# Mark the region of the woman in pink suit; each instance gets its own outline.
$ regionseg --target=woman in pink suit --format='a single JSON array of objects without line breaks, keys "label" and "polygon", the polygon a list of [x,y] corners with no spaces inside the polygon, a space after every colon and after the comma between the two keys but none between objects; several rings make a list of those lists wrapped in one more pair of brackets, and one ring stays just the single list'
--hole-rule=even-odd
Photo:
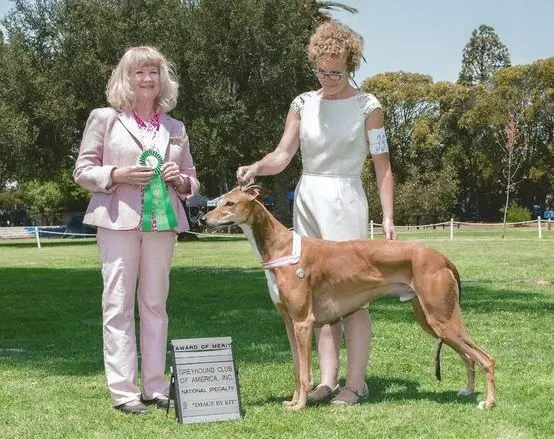
[{"label": "woman in pink suit", "polygon": [[[102,298],[104,359],[107,381],[114,407],[126,413],[148,414],[147,404],[154,404],[161,408],[168,407],[168,381],[164,375],[166,358],[168,321],[166,309],[171,261],[177,233],[188,230],[189,226],[181,200],[197,192],[198,184],[184,124],[166,115],[176,106],[178,83],[164,56],[151,46],[129,48],[113,71],[107,86],[107,99],[111,107],[92,110],[86,125],[74,171],[75,182],[93,193],[83,222],[97,227],[97,240],[101,259],[104,289]],[[145,204],[151,206],[152,192],[159,196],[159,191],[150,190],[154,175],[159,175],[158,182],[165,190],[166,204],[172,206],[173,214],[144,208]],[[135,293],[137,297],[140,319],[140,342],[142,390],[137,385],[138,364],[134,317]],[[163,160],[155,173],[156,164],[143,159],[151,154]],[[174,218],[168,222],[166,217]]]}]

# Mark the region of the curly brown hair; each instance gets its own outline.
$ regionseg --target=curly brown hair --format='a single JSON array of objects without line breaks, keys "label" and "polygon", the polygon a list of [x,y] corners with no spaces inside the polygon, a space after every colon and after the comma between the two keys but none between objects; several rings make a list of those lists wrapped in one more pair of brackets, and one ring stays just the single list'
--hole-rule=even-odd
[{"label": "curly brown hair", "polygon": [[307,50],[308,59],[314,66],[318,61],[325,60],[336,57],[342,57],[346,58],[346,69],[350,72],[355,72],[358,68],[362,59],[363,43],[363,38],[347,26],[335,20],[331,20],[320,24],[316,29],[310,40]]}]

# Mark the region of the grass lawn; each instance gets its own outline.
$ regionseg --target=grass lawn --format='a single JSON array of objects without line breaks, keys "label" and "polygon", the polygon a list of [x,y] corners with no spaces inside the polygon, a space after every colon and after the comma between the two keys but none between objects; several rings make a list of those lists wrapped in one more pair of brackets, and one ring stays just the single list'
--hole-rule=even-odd
[{"label": "grass lawn", "polygon": [[[373,320],[373,340],[371,360],[366,374],[371,397],[355,407],[311,407],[299,412],[286,412],[281,401],[291,397],[294,384],[290,352],[283,322],[269,299],[263,274],[247,242],[242,239],[205,239],[177,243],[168,307],[171,339],[232,336],[245,416],[239,421],[183,425],[160,409],[145,417],[128,416],[112,409],[104,378],[100,311],[101,283],[97,248],[94,240],[43,240],[39,250],[33,240],[0,242],[0,438],[328,438],[551,438],[554,434],[554,356],[551,351],[554,338],[554,232],[545,232],[541,240],[532,232],[501,240],[498,235],[457,233],[453,242],[433,234],[403,233],[400,238],[419,239],[447,254],[459,268],[463,282],[462,305],[465,323],[472,337],[496,358],[497,407],[485,412],[478,409],[477,402],[485,393],[484,373],[477,369],[477,397],[457,397],[455,392],[465,384],[465,369],[461,360],[447,345],[443,347],[442,361],[443,381],[434,379],[433,349],[435,342],[414,321],[410,305],[394,299],[380,299],[369,306]],[[341,378],[345,373],[345,352],[343,348]]]}]

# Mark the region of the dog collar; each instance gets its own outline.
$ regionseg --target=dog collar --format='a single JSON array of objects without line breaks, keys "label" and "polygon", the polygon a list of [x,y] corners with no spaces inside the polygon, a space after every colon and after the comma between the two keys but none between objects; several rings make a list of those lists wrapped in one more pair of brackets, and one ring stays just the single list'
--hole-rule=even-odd
[{"label": "dog collar", "polygon": [[266,270],[281,266],[288,265],[293,265],[298,263],[300,259],[301,255],[301,240],[300,235],[293,231],[293,242],[292,255],[263,261],[262,264],[262,269]]}]

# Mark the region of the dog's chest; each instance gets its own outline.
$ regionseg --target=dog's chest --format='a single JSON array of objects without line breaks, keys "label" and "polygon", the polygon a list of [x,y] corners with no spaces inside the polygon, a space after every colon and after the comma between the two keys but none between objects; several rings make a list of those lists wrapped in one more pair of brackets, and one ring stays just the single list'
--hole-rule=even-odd
[{"label": "dog's chest", "polygon": [[280,302],[279,289],[277,284],[277,280],[275,275],[272,271],[268,270],[264,271],[267,281],[267,283],[270,296],[273,303],[277,306]]}]

